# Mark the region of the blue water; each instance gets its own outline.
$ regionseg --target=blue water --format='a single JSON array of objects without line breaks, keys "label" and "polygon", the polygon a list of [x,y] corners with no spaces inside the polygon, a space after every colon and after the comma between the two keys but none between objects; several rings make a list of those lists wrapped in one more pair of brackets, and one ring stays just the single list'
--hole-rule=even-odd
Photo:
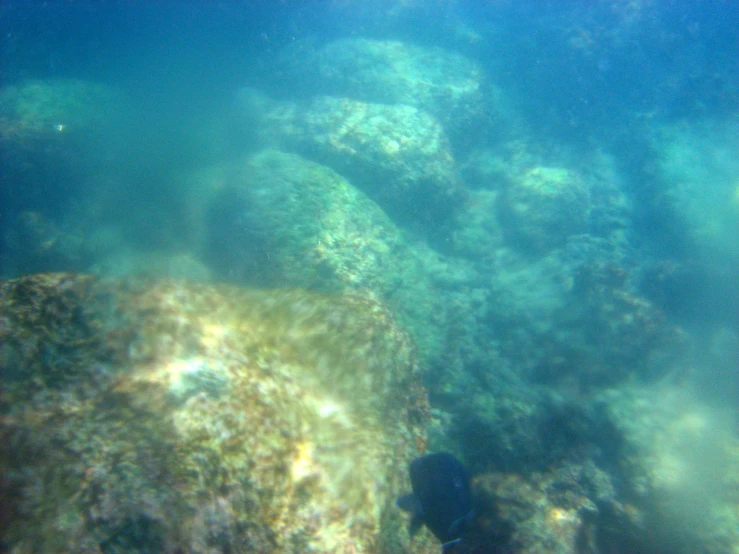
[{"label": "blue water", "polygon": [[[637,488],[624,473],[622,442],[641,435],[618,420],[630,409],[613,398],[635,387],[645,399],[669,386],[695,401],[673,400],[659,415],[694,411],[713,422],[704,451],[729,449],[739,431],[739,60],[739,3],[728,1],[420,1],[42,2],[3,0],[0,11],[0,278],[44,271],[73,271],[112,275],[168,276],[257,287],[304,287],[335,291],[336,282],[286,273],[275,260],[312,233],[310,217],[302,221],[300,193],[261,167],[248,177],[255,185],[240,196],[241,168],[267,146],[331,168],[376,205],[421,263],[414,277],[386,265],[389,278],[375,280],[375,292],[397,311],[419,346],[435,418],[430,433],[433,448],[458,451],[474,471],[538,472],[566,462],[583,451],[620,484],[620,501],[639,503]],[[671,536],[672,525],[711,526],[685,506],[722,481],[738,483],[739,457],[726,455],[708,469],[691,454],[683,459],[688,471],[656,536]],[[365,109],[388,118],[387,126],[369,124],[333,151],[324,139]],[[718,551],[703,533],[645,551]],[[413,294],[434,296],[445,313],[432,325]],[[402,143],[421,136],[440,149],[427,158]],[[715,524],[714,534],[739,545],[733,520]],[[330,123],[339,110],[327,97],[343,99],[350,119]],[[631,545],[602,539],[602,552],[628,552]],[[403,279],[428,282],[428,289],[404,289]],[[283,225],[294,217],[295,236]],[[736,495],[722,501],[736,510]]]}]

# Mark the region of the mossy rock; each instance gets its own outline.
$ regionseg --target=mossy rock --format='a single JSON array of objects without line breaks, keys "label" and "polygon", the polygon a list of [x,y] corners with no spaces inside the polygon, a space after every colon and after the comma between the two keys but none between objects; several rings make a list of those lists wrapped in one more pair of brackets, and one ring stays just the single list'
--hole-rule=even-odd
[{"label": "mossy rock", "polygon": [[0,363],[3,367],[0,430],[4,447],[0,455],[1,541],[16,553],[61,552],[432,552],[431,540],[410,543],[393,499],[407,489],[406,463],[422,449],[428,408],[409,339],[382,304],[362,296],[314,294],[299,290],[263,291],[190,284],[178,281],[156,282],[108,280],[69,274],[49,274],[13,279],[0,284]]}]

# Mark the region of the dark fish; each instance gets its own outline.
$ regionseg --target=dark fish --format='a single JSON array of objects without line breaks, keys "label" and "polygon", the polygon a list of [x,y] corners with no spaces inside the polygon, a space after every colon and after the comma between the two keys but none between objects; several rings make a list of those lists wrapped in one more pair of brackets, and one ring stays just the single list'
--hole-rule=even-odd
[{"label": "dark fish", "polygon": [[470,478],[463,464],[449,453],[437,453],[420,457],[411,462],[409,469],[413,493],[400,497],[395,504],[412,515],[409,531],[412,537],[422,525],[426,525],[442,543],[443,550],[459,541],[467,523],[474,515]]}]

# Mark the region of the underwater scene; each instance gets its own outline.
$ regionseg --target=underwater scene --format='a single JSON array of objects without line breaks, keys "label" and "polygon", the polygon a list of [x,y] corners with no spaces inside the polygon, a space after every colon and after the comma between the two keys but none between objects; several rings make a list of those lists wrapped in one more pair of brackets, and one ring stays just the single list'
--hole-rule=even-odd
[{"label": "underwater scene", "polygon": [[150,0],[1,0],[0,5],[0,554],[308,554],[739,554],[739,3],[732,0]]}]

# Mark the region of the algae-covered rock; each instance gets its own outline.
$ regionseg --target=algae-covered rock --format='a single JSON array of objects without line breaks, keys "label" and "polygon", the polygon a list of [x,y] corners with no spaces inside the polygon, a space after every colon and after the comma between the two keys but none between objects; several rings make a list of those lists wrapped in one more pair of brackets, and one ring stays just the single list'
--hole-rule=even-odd
[{"label": "algae-covered rock", "polygon": [[404,223],[421,223],[438,232],[451,219],[463,202],[464,195],[448,140],[440,123],[428,113],[411,106],[366,103],[346,98],[323,96],[304,104],[275,102],[251,90],[243,90],[241,98],[246,113],[257,120],[254,124],[262,128],[263,141],[286,150],[291,150],[332,168],[349,179],[375,201],[393,218]]},{"label": "algae-covered rock", "polygon": [[298,291],[255,291],[175,282],[154,283],[106,280],[64,273],[17,278],[0,284],[0,363],[2,367],[0,485],[3,509],[0,538],[13,553],[80,552],[295,552],[432,552],[435,546],[426,538],[409,546],[404,520],[394,506],[395,495],[407,489],[406,465],[423,444],[427,407],[408,338],[379,303],[357,295],[321,295]]},{"label": "algae-covered rock", "polygon": [[364,194],[330,168],[310,161],[297,155],[267,150],[250,157],[211,203],[209,218],[209,255],[223,273],[236,272],[241,281],[262,286],[276,285],[329,290],[340,290],[347,287],[381,290],[387,288],[381,282],[393,268],[384,263],[396,250],[404,248],[400,233],[381,209]]},{"label": "algae-covered rock", "polygon": [[343,38],[327,44],[307,56],[304,48],[290,48],[283,55],[283,62],[289,74],[302,83],[312,83],[320,93],[339,95],[367,102],[390,104],[403,104],[420,108],[442,121],[448,132],[457,133],[467,128],[484,115],[484,72],[475,62],[455,52],[436,47],[421,46],[394,40],[376,40],[364,38]]},{"label": "algae-covered rock", "polygon": [[540,166],[528,170],[511,182],[506,191],[505,199],[501,207],[504,223],[514,242],[526,249],[536,251],[545,251],[563,244],[570,236],[586,232],[589,213],[589,193],[586,183],[573,171],[565,168]]},{"label": "algae-covered rock", "polygon": [[444,294],[431,282],[432,266],[443,264],[439,256],[423,245],[409,245],[400,231],[378,205],[332,169],[293,154],[267,150],[252,156],[237,172],[211,203],[207,255],[222,276],[240,283],[265,287],[298,287],[322,290],[371,290],[394,310],[411,334],[424,358],[438,354],[443,342],[445,315]]},{"label": "algae-covered rock", "polygon": [[[489,473],[478,476],[474,483],[480,498],[496,505],[499,517],[513,526],[512,539],[515,549],[500,551],[524,554],[597,554],[602,551],[599,542],[606,545],[604,528],[612,531],[625,507],[614,499],[613,485],[609,476],[590,462],[569,464],[527,477],[511,473],[507,474]],[[632,521],[620,525],[619,531],[630,532],[635,526]]]}]

